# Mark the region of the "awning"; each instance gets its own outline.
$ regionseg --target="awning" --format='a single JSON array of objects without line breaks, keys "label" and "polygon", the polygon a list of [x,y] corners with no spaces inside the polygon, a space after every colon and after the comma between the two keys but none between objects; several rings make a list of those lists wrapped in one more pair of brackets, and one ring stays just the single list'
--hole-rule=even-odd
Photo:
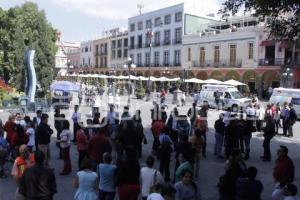
[{"label": "awning", "polygon": [[260,46],[272,46],[276,44],[276,41],[274,40],[265,40],[261,42]]}]

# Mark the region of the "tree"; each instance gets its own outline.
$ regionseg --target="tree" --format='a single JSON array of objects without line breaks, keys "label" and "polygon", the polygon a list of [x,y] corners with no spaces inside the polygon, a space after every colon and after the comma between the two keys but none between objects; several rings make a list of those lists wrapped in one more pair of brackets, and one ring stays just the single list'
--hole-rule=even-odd
[{"label": "tree", "polygon": [[299,0],[268,0],[270,1],[262,0],[226,0],[221,8],[220,12],[224,18],[228,17],[230,13],[234,16],[242,7],[246,11],[254,11],[254,16],[261,17],[263,21],[267,17],[266,25],[270,33],[270,37],[274,39],[286,39],[292,41],[298,41],[300,38],[300,6]]},{"label": "tree", "polygon": [[44,11],[39,11],[37,5],[33,3],[28,2],[19,7],[15,7],[5,11],[0,8],[0,54],[0,75],[3,76],[6,82],[11,84],[16,87],[18,91],[24,91],[25,87],[24,54],[26,49],[32,49],[36,50],[34,63],[36,71],[38,84],[42,95],[47,91],[53,79],[53,68],[55,64],[55,55],[57,50],[56,41],[56,32],[46,19]]},{"label": "tree", "polygon": [[137,88],[135,94],[138,99],[141,99],[145,97],[145,90],[142,83],[142,80],[138,80],[137,84]]}]

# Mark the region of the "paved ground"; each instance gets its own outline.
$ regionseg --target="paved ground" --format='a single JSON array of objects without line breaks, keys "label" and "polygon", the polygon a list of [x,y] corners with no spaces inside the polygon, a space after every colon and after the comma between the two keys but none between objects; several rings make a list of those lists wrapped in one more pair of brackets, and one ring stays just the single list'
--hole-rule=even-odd
[{"label": "paved ground", "polygon": [[[300,171],[297,166],[300,164],[300,154],[298,153],[300,148],[300,124],[298,121],[294,128],[294,138],[288,138],[277,136],[272,140],[271,145],[273,159],[270,163],[261,162],[259,158],[262,154],[262,142],[263,138],[261,133],[254,133],[251,142],[251,154],[250,160],[246,162],[248,166],[255,165],[259,171],[258,178],[263,182],[264,188],[262,199],[265,200],[269,200],[273,189],[272,169],[274,165],[276,149],[282,144],[288,145],[290,152],[290,156],[293,160],[296,167],[296,185],[300,188]],[[217,185],[218,179],[224,172],[224,168],[225,160],[216,159],[213,155],[214,133],[213,124],[218,115],[218,111],[211,110],[209,113],[209,131],[208,135],[207,158],[201,159],[199,185],[202,191],[203,200],[214,200],[218,199],[218,192]],[[71,185],[72,180],[77,169],[77,156],[76,147],[72,145],[71,152],[73,171],[71,175],[62,177],[58,175],[63,166],[63,160],[57,160],[58,152],[55,146],[55,138],[52,138],[51,149],[52,158],[51,163],[52,167],[55,167],[55,172],[57,180],[57,186],[58,192],[55,196],[54,200],[72,200],[75,191]],[[151,152],[152,136],[149,131],[150,119],[150,110],[152,107],[152,102],[146,102],[134,99],[132,101],[133,106],[131,112],[134,113],[134,109],[138,108],[142,110],[142,118],[146,133],[149,143],[143,147],[143,157],[141,160],[142,166],[144,163],[144,158]],[[16,186],[10,177],[6,179],[0,179],[0,200],[13,200]],[[187,106],[178,108],[180,113],[185,114],[192,103],[188,103]],[[8,116],[8,112],[0,113],[0,118],[5,121]],[[90,110],[86,107],[81,107],[80,112],[89,114]],[[107,106],[101,106],[101,115],[103,116]],[[65,110],[64,112],[68,118],[73,111]],[[123,97],[121,100],[121,104],[127,102],[127,98]],[[7,170],[11,169],[12,164],[10,163],[6,165]],[[169,105],[168,109],[168,113],[175,106]],[[49,120],[53,129],[53,118]],[[166,102],[170,104],[171,100],[170,96]],[[53,117],[53,110],[48,114]],[[174,168],[174,159],[171,164]],[[105,100],[103,100],[103,105],[105,105]]]}]

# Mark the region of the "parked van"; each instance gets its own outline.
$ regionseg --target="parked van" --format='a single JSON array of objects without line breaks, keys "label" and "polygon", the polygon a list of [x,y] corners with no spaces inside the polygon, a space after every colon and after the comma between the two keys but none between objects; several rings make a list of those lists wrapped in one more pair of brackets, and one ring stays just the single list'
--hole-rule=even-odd
[{"label": "parked van", "polygon": [[298,120],[299,118],[300,120],[300,89],[281,88],[275,88],[273,91],[273,92],[269,101],[269,103],[273,103],[275,104],[279,103],[280,107],[281,106],[285,103],[283,102],[292,103],[296,112]]},{"label": "parked van", "polygon": [[198,102],[202,105],[206,103],[208,103],[210,107],[215,108],[217,107],[215,101],[215,93],[218,91],[220,94],[220,105],[221,107],[223,103],[223,108],[225,109],[230,108],[235,109],[241,107],[244,109],[251,103],[251,99],[250,98],[246,98],[239,92],[237,88],[233,86],[223,85],[213,85],[207,84],[202,86],[202,90],[200,92],[199,98]]}]

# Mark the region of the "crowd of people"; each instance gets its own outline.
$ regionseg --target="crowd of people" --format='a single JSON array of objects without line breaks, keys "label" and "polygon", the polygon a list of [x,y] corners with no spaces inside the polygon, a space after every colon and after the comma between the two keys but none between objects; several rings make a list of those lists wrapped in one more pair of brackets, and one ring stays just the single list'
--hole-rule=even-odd
[{"label": "crowd of people", "polygon": [[[74,111],[69,121],[57,108],[54,115],[54,132],[48,124],[49,115],[38,110],[33,119],[26,115],[23,119],[19,113],[10,116],[5,124],[0,123],[0,177],[6,177],[4,166],[7,161],[14,161],[11,173],[18,187],[15,194],[16,199],[34,199],[51,200],[57,191],[55,175],[50,160],[53,156],[50,152],[51,137],[56,131],[56,142],[58,158],[63,160],[64,165],[59,176],[66,176],[71,174],[72,170],[77,169],[73,184],[76,189],[74,200],[113,200],[116,196],[121,200],[135,200],[139,199],[152,200],[202,200],[199,182],[200,162],[205,162],[207,142],[209,106],[205,105],[199,108],[195,102],[185,115],[180,114],[176,106],[168,116],[165,106],[154,102],[151,111],[151,132],[153,137],[152,152],[146,159],[146,166],[142,167],[140,161],[142,155],[143,145],[148,144],[141,117],[141,111],[137,110],[133,116],[129,111],[129,107],[125,105],[123,113],[116,111],[114,105],[110,105],[107,114],[96,111],[91,119],[87,119],[85,126],[81,119],[81,115],[78,104],[74,107]],[[260,200],[264,185],[256,177],[258,171],[256,167],[247,165],[245,161],[250,159],[250,145],[252,133],[261,130],[264,134],[262,161],[271,161],[270,141],[277,134],[282,123],[283,135],[293,136],[293,125],[296,121],[295,112],[292,106],[285,103],[281,109],[278,105],[268,105],[266,110],[254,102],[237,114],[229,109],[222,113],[214,123],[215,135],[214,155],[219,159],[226,159],[225,172],[219,179],[219,200]],[[270,200],[295,200],[297,193],[297,187],[293,184],[295,173],[295,168],[293,162],[288,155],[288,148],[280,145],[273,173],[276,186]],[[72,143],[76,146],[78,158],[78,166],[71,166],[70,149]],[[73,124],[73,130],[69,129],[71,120]],[[156,170],[156,162],[160,163]],[[173,154],[175,159],[171,159]]]}]

